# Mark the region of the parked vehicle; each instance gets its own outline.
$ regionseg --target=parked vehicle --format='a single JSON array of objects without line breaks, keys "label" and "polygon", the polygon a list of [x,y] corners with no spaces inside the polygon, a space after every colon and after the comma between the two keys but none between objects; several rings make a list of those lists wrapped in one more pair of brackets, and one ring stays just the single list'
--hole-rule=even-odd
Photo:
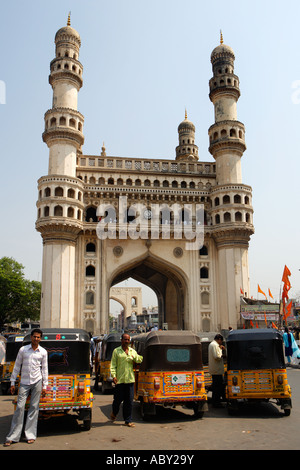
[{"label": "parked vehicle", "polygon": [[[45,397],[41,397],[39,408],[40,408],[39,417],[45,418],[64,415],[70,412],[74,412],[78,415],[78,419],[83,421],[84,428],[88,430],[91,426],[92,415],[93,395],[91,392],[90,375],[90,336],[85,330],[79,329],[60,329],[51,328],[47,329],[43,329],[43,335],[40,345],[46,349],[48,353],[48,362],[49,376],[48,385]],[[30,332],[24,338],[23,345],[31,343]]]},{"label": "parked vehicle", "polygon": [[268,401],[273,399],[284,411],[285,416],[289,416],[292,408],[291,393],[291,389],[288,383],[283,351],[283,342],[282,335],[277,329],[267,329],[243,330],[232,330],[227,337],[227,380],[226,395],[228,402],[228,410],[230,414],[238,410],[238,404],[241,400],[246,401]]},{"label": "parked vehicle", "polygon": [[144,419],[151,415],[155,414],[157,405],[170,406],[183,405],[194,410],[195,417],[200,418],[208,408],[204,380],[204,374],[202,362],[201,342],[197,335],[189,331],[152,331],[148,333],[137,335],[132,338],[132,344],[138,353],[143,356],[143,362],[135,367],[135,375],[136,379],[134,397],[141,403],[141,412]]},{"label": "parked vehicle", "polygon": [[[2,370],[0,379],[1,383],[1,390],[3,395],[7,395],[9,393],[10,385],[10,380],[14,367],[16,359],[18,352],[22,345],[22,342],[24,338],[24,334],[12,334],[8,336],[6,343],[5,361],[1,368]],[[18,376],[16,380],[15,386],[16,392],[18,389],[20,377]]]},{"label": "parked vehicle", "polygon": [[99,364],[95,373],[95,382],[94,387],[97,391],[99,387],[99,383],[101,383],[101,389],[102,393],[113,389],[113,383],[110,370],[111,360],[113,350],[121,345],[121,338],[120,334],[116,333],[112,333],[105,335],[101,343],[100,360],[96,362]]}]

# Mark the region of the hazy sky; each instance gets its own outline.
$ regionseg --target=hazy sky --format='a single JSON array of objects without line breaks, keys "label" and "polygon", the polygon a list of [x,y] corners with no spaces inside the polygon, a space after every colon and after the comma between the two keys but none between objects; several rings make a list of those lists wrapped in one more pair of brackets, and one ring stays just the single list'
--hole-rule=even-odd
[{"label": "hazy sky", "polygon": [[299,34],[300,1],[246,0],[229,4],[223,1],[205,2],[198,0],[122,0],[50,1],[20,1],[2,2],[1,9],[0,135],[1,155],[1,229],[0,256],[11,256],[24,265],[26,278],[41,280],[42,239],[35,229],[37,190],[37,179],[48,172],[48,148],[42,141],[44,114],[52,105],[52,90],[48,82],[49,64],[55,55],[54,38],[56,31],[65,25],[70,9],[72,26],[81,34],[82,45],[79,58],[84,68],[84,84],[79,95],[78,109],[85,117],[84,131],[85,139],[84,154],[99,155],[104,140],[108,155],[117,156],[173,159],[178,141],[177,127],[184,118],[185,107],[189,118],[195,125],[200,161],[214,161],[208,150],[208,129],[214,122],[214,108],[208,97],[208,82],[212,76],[210,53],[219,43],[219,30],[223,30],[224,42],[235,50],[235,72],[240,78],[241,97],[238,103],[238,119],[245,124],[247,149],[242,159],[243,182],[252,186],[255,233],[250,242],[249,256],[251,295],[257,296],[257,283],[267,293],[268,287],[278,300],[284,264],[291,270],[292,295],[300,293],[299,212],[300,135],[300,59]]}]

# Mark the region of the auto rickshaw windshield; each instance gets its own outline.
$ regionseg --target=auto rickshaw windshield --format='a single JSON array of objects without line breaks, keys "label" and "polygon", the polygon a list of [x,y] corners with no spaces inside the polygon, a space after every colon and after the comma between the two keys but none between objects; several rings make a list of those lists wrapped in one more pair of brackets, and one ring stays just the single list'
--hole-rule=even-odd
[{"label": "auto rickshaw windshield", "polygon": [[253,334],[252,336],[241,335],[239,340],[228,337],[227,346],[227,362],[229,370],[264,369],[278,369],[285,367],[283,351],[283,345],[281,335],[258,335]]},{"label": "auto rickshaw windshield", "polygon": [[[63,374],[70,374],[79,373],[86,374],[90,372],[90,340],[88,335],[81,332],[74,332],[65,334],[58,332],[50,333],[46,330],[41,340],[40,345],[48,351],[48,370],[50,375]],[[28,334],[24,339],[24,344],[30,344],[30,337]]]}]

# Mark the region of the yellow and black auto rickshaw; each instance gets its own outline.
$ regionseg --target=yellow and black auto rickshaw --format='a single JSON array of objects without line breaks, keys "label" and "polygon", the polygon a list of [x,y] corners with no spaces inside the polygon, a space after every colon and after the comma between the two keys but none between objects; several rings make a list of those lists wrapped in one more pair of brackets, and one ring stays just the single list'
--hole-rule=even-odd
[{"label": "yellow and black auto rickshaw", "polygon": [[[91,393],[90,374],[90,336],[85,330],[79,329],[50,329],[42,329],[43,335],[40,345],[46,349],[48,353],[48,366],[49,374],[48,385],[45,397],[41,397],[39,408],[39,417],[44,418],[64,415],[70,412],[74,412],[78,415],[78,419],[83,421],[84,429],[89,430],[91,426],[92,414],[93,394]],[[23,345],[31,343],[30,333],[24,337]]]},{"label": "yellow and black auto rickshaw", "polygon": [[226,395],[228,403],[228,412],[231,414],[238,410],[238,404],[241,400],[246,401],[264,401],[275,400],[276,404],[280,406],[286,416],[289,416],[292,408],[291,393],[291,389],[288,383],[283,351],[283,341],[281,333],[275,329],[261,329],[249,330],[232,330],[227,337],[227,380]]},{"label": "yellow and black auto rickshaw", "polygon": [[121,337],[119,333],[111,333],[104,336],[101,343],[100,360],[98,364],[98,368],[95,372],[95,382],[94,387],[97,391],[99,387],[99,382],[101,382],[101,388],[102,394],[113,389],[113,383],[110,370],[111,360],[113,350],[121,345]]},{"label": "yellow and black auto rickshaw", "polygon": [[194,416],[200,418],[208,408],[204,380],[204,375],[202,363],[201,345],[199,337],[191,331],[154,331],[134,336],[131,343],[138,353],[143,356],[143,362],[135,367],[135,374],[136,380],[134,398],[141,403],[141,412],[143,419],[156,413],[156,405],[170,406],[183,405],[194,410]]},{"label": "yellow and black auto rickshaw", "polygon": [[[1,390],[3,395],[7,395],[9,393],[10,385],[10,380],[13,370],[18,352],[21,346],[22,346],[22,342],[24,338],[24,334],[12,334],[8,336],[6,343],[5,361],[2,368],[2,372],[0,380],[1,382]],[[16,392],[18,389],[19,381],[20,377],[18,376],[16,380],[15,387],[16,385]]]}]

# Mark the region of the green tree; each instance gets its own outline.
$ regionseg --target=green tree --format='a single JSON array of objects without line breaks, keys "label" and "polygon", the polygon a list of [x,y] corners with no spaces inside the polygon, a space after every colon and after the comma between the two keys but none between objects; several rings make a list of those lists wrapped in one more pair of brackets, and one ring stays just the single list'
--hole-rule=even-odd
[{"label": "green tree", "polygon": [[24,278],[23,266],[12,258],[4,257],[0,259],[0,329],[2,329],[4,324],[7,323],[19,321],[23,321],[28,318],[32,320],[38,320],[40,315],[41,284],[36,281],[30,281]]}]

